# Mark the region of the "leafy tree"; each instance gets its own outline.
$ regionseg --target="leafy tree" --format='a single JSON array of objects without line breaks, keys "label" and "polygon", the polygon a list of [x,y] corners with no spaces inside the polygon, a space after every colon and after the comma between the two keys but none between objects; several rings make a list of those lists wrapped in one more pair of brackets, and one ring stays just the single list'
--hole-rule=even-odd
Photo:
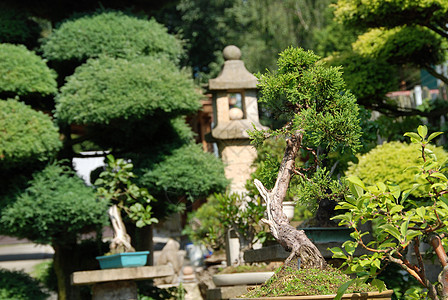
[{"label": "leafy tree", "polygon": [[[426,69],[430,74],[448,84],[448,78],[436,69],[434,65],[446,62],[446,47],[448,40],[447,28],[448,18],[448,4],[444,0],[392,1],[382,1],[339,0],[335,5],[335,16],[338,21],[350,27],[355,27],[364,31],[353,45],[353,53],[364,58],[376,60],[383,64],[384,62],[397,67],[408,63],[414,67]],[[438,109],[426,114],[406,108],[397,109],[396,104],[388,103],[377,97],[370,99],[364,97],[363,104],[376,109],[392,111],[397,114],[406,114],[410,113],[431,116],[438,116],[446,113],[446,109]],[[382,82],[387,83],[391,78],[386,76]],[[375,85],[380,81],[376,81],[371,85]],[[371,68],[366,66],[365,71]],[[378,95],[384,97],[384,93]],[[374,74],[373,70],[369,74]]]},{"label": "leafy tree", "polygon": [[[350,177],[352,195],[338,205],[338,209],[344,210],[335,219],[341,220],[339,225],[349,225],[354,231],[351,235],[356,241],[347,241],[343,244],[344,252],[340,247],[332,248],[333,257],[346,259],[347,273],[358,273],[359,277],[340,287],[340,293],[354,282],[360,282],[372,279],[372,284],[376,286],[381,290],[385,289],[385,283],[375,277],[389,264],[396,264],[417,280],[431,299],[445,299],[448,295],[448,269],[447,264],[448,258],[445,252],[447,244],[446,233],[448,208],[447,189],[448,180],[444,174],[446,166],[446,160],[438,160],[434,152],[428,149],[428,143],[443,132],[436,132],[428,135],[427,126],[419,126],[418,133],[410,132],[405,134],[413,144],[420,145],[415,150],[415,155],[421,157],[420,163],[415,168],[414,174],[409,174],[406,185],[415,184],[413,188],[420,187],[425,191],[429,201],[415,201],[410,189],[403,190],[402,186],[392,185],[383,180],[379,181],[373,185],[365,185],[363,181],[355,176]],[[428,243],[438,258],[443,268],[436,286],[428,278],[423,258],[424,252],[420,246],[423,243]],[[367,244],[366,241],[371,233],[361,231],[357,224],[367,222],[374,221],[379,230],[375,231],[375,238]],[[406,292],[406,299],[421,299],[426,296],[415,290]],[[358,257],[353,256],[355,249],[359,246],[368,252]],[[416,259],[409,259],[412,255]]]},{"label": "leafy tree", "polygon": [[[71,19],[61,24],[42,44],[43,56],[49,59],[49,65],[56,67],[62,85],[53,102],[51,97],[56,91],[55,75],[46,66],[44,61],[21,46],[1,46],[12,59],[0,58],[10,70],[6,75],[14,74],[15,68],[23,71],[17,72],[10,85],[20,83],[19,88],[1,87],[4,92],[38,108],[44,101],[47,109],[55,107],[55,121],[61,134],[57,133],[50,117],[32,110],[16,100],[0,101],[4,109],[0,117],[0,131],[6,139],[0,141],[1,175],[7,187],[8,192],[1,191],[2,212],[1,221],[5,232],[43,243],[51,243],[55,249],[55,270],[58,277],[59,299],[78,299],[79,295],[67,279],[77,264],[70,268],[64,263],[78,255],[77,238],[79,233],[97,228],[105,217],[107,204],[96,200],[92,189],[85,187],[75,174],[58,165],[51,165],[42,171],[42,166],[55,157],[67,159],[60,163],[69,166],[75,156],[84,156],[78,149],[97,150],[107,150],[122,157],[135,159],[135,171],[143,175],[153,169],[142,170],[137,163],[145,160],[146,166],[157,166],[165,171],[152,177],[164,178],[164,186],[158,186],[159,190],[167,190],[178,180],[176,171],[181,170],[188,188],[197,192],[191,192],[188,198],[224,190],[227,184],[224,175],[222,162],[210,155],[205,155],[194,145],[194,135],[185,121],[185,115],[196,112],[200,106],[200,96],[188,75],[178,67],[178,62],[183,53],[181,41],[166,32],[163,26],[153,21],[135,17],[122,13],[110,11]],[[167,206],[166,196],[159,193],[161,218],[174,210],[163,208]],[[184,146],[183,158],[170,163],[169,156]],[[74,135],[71,130],[74,125],[83,127],[86,133],[80,136]],[[188,182],[188,176],[195,173],[216,175],[202,177]],[[41,75],[34,80],[31,73],[24,70],[25,65]],[[175,194],[175,204],[185,191],[178,188]],[[71,72],[58,67],[65,65],[71,67]],[[21,212],[21,203],[26,206],[27,214]],[[80,201],[72,194],[76,193],[85,199]],[[30,216],[39,220],[30,225]],[[31,101],[39,97],[43,98],[36,104]],[[16,58],[16,52],[28,59]],[[170,168],[161,168],[166,160]],[[27,176],[34,171],[31,181]],[[102,35],[98,33],[97,29],[103,29]],[[43,204],[35,198],[46,200]],[[33,160],[41,164],[32,165]],[[64,234],[58,230],[70,231]],[[53,186],[51,180],[59,185]],[[64,225],[69,219],[72,223]],[[25,171],[23,165],[30,168]]]},{"label": "leafy tree", "polygon": [[[254,130],[251,134],[255,144],[259,144],[269,136],[283,136],[286,140],[286,147],[274,187],[269,192],[260,181],[256,180],[255,185],[267,204],[268,218],[267,222],[273,235],[285,249],[291,250],[291,254],[284,263],[288,264],[295,258],[300,258],[303,265],[308,267],[323,268],[326,264],[318,249],[309,240],[304,233],[290,226],[281,208],[293,175],[297,175],[308,181],[312,181],[314,171],[319,169],[320,161],[318,149],[329,151],[346,148],[356,149],[359,144],[360,132],[356,99],[346,88],[339,68],[326,66],[324,62],[311,51],[291,47],[282,52],[278,61],[278,70],[274,73],[269,72],[259,77],[262,96],[259,100],[265,103],[277,116],[285,116],[289,121],[283,128],[266,132]],[[309,152],[309,161],[303,166],[295,166],[295,159],[301,150]]]}]

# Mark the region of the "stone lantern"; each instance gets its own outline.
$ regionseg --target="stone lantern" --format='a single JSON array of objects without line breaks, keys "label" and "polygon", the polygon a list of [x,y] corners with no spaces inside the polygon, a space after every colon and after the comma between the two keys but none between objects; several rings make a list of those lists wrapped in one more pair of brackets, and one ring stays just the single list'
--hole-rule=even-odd
[{"label": "stone lantern", "polygon": [[245,192],[245,184],[253,170],[251,166],[256,156],[256,151],[254,147],[250,145],[249,135],[246,130],[253,130],[253,125],[258,129],[264,128],[259,122],[257,95],[257,78],[246,69],[243,61],[241,59],[241,52],[238,47],[231,45],[222,50],[225,62],[221,72],[217,78],[209,80],[209,90],[213,96],[213,114],[215,122],[215,126],[211,132],[212,137],[217,141],[219,153],[226,166],[225,171],[226,177],[231,179],[231,192]]}]

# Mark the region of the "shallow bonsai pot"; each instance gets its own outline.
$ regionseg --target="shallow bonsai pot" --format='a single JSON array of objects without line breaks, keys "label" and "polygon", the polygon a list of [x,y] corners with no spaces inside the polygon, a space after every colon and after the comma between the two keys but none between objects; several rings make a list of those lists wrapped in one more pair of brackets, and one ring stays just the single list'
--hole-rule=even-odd
[{"label": "shallow bonsai pot", "polygon": [[[346,300],[350,299],[351,300],[355,300],[353,299],[360,300],[390,300],[394,290],[385,290],[387,291],[379,292],[357,293],[344,294],[341,299]],[[272,297],[250,298],[245,298],[243,299],[262,300],[331,300],[335,298],[336,294],[330,295],[320,295],[298,296],[288,296]],[[233,298],[229,300],[237,300],[243,298]]]},{"label": "shallow bonsai pot", "polygon": [[242,273],[220,274],[213,275],[212,279],[216,286],[224,286],[245,285],[251,285],[264,283],[266,281],[275,273],[273,272],[246,272]]},{"label": "shallow bonsai pot", "polygon": [[137,267],[146,265],[148,255],[150,251],[142,251],[138,252],[132,252],[120,253],[112,255],[100,256],[96,257],[100,264],[101,269],[121,268],[128,267]]}]

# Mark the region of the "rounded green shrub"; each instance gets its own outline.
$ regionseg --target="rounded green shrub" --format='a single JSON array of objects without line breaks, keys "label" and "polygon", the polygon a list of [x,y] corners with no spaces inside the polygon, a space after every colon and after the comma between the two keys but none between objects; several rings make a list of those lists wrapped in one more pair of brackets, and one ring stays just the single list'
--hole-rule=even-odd
[{"label": "rounded green shrub", "polygon": [[167,29],[153,19],[149,20],[141,19],[127,15],[121,12],[103,12],[82,17],[78,19],[66,21],[49,36],[42,46],[44,57],[54,61],[75,60],[82,61],[88,58],[95,57],[105,54],[115,57],[128,58],[144,55],[149,55],[162,54],[166,55],[171,59],[177,61],[180,57],[183,51],[181,41],[174,36],[167,33]]},{"label": "rounded green shrub", "polygon": [[72,171],[66,167],[55,164],[50,164],[43,170],[34,174],[29,187],[24,191],[16,196],[16,200],[2,211],[2,217],[0,221],[0,227],[3,233],[20,238],[26,238],[38,243],[49,244],[57,240],[58,244],[71,243],[80,233],[103,227],[107,222],[107,211],[108,203],[97,199],[93,188],[89,187]]},{"label": "rounded green shrub", "polygon": [[43,59],[22,45],[0,44],[0,93],[21,96],[32,94],[37,94],[45,96],[56,93],[57,89],[56,77],[56,73],[48,67]]},{"label": "rounded green shrub", "polygon": [[[421,149],[419,145],[415,144],[409,144],[398,142],[389,142],[378,146],[365,154],[357,156],[359,162],[356,164],[351,163],[346,173],[347,176],[353,175],[357,176],[367,185],[374,185],[378,182],[389,182],[399,185],[401,190],[411,189],[416,182],[408,180],[416,173],[416,169],[409,168],[422,165]],[[439,161],[445,161],[448,157],[448,153],[441,147],[435,147],[428,144],[427,149],[433,151]],[[428,195],[422,187],[413,191],[412,195],[419,197]]]},{"label": "rounded green shrub", "polygon": [[160,113],[174,115],[190,113],[196,111],[200,108],[199,95],[196,91],[193,82],[187,73],[181,71],[169,60],[151,57],[141,57],[133,60],[119,59],[103,56],[97,59],[92,59],[77,68],[74,74],[68,78],[56,100],[56,116],[59,121],[65,123],[92,124],[108,124],[113,120],[119,119],[130,120],[137,120]]},{"label": "rounded green shrub", "polygon": [[212,154],[204,152],[199,145],[191,143],[183,146],[169,153],[159,162],[146,169],[146,167],[139,171],[143,173],[139,179],[142,185],[146,187],[154,195],[165,195],[176,199],[181,196],[185,196],[190,200],[201,198],[216,192],[224,192],[229,180],[225,179],[223,162]]},{"label": "rounded green shrub", "polygon": [[41,289],[40,284],[38,280],[34,279],[27,274],[22,271],[12,271],[4,269],[0,269],[0,299],[5,300],[43,300],[48,299],[49,295]]},{"label": "rounded green shrub", "polygon": [[54,157],[57,151],[61,148],[62,144],[59,138],[58,128],[53,123],[50,117],[41,112],[35,110],[21,102],[14,100],[0,100],[0,170],[6,170],[17,167],[22,167],[35,162],[42,162]]}]

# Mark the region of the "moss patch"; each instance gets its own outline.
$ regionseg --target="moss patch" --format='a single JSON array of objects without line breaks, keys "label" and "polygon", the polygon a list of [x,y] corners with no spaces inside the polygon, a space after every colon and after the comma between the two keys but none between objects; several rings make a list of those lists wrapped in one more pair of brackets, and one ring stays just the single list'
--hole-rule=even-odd
[{"label": "moss patch", "polygon": [[[295,270],[289,267],[281,267],[276,272],[267,282],[243,295],[239,298],[251,298],[264,297],[287,296],[320,295],[336,294],[339,287],[340,286],[351,279],[350,278],[337,269],[329,268],[323,270],[317,269],[307,269]],[[359,286],[350,286],[345,293],[362,292],[369,292],[376,291],[375,288],[367,284],[363,284]]]}]

